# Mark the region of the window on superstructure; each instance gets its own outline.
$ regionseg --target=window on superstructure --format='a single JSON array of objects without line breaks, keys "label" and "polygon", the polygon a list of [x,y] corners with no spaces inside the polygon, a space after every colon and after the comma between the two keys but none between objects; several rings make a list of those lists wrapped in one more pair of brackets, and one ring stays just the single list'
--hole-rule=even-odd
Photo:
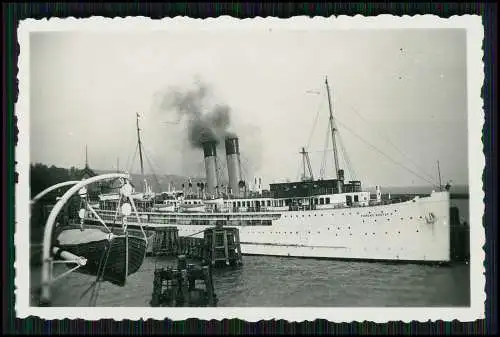
[{"label": "window on superstructure", "polygon": [[328,196],[326,199],[325,197],[325,202],[326,204],[330,204],[330,199]]},{"label": "window on superstructure", "polygon": [[316,204],[317,206],[318,202],[318,198],[314,198],[314,204]]},{"label": "window on superstructure", "polygon": [[358,195],[354,195],[354,202],[359,202],[359,196]]},{"label": "window on superstructure", "polygon": [[271,206],[271,201],[269,200],[268,199],[267,204],[268,207]]},{"label": "window on superstructure", "polygon": [[324,198],[320,198],[320,205],[324,205]]}]

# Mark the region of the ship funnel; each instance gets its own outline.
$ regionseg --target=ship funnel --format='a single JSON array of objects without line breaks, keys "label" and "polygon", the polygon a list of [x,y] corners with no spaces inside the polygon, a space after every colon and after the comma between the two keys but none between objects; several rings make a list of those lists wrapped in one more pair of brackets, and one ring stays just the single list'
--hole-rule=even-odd
[{"label": "ship funnel", "polygon": [[239,141],[237,137],[228,137],[225,141],[226,157],[229,182],[229,186],[231,190],[231,194],[235,196],[240,196],[241,178],[240,158],[239,147]]},{"label": "ship funnel", "polygon": [[206,175],[206,192],[212,195],[216,193],[217,181],[216,158],[216,143],[212,141],[208,141],[203,143],[203,148],[205,165]]}]

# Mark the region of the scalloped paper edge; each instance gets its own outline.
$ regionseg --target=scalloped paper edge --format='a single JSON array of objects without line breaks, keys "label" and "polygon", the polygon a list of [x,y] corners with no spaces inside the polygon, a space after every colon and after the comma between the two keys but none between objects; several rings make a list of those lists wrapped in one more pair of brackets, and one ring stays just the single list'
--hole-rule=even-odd
[{"label": "scalloped paper edge", "polygon": [[[19,96],[15,108],[19,132],[15,153],[19,178],[15,190],[15,276],[16,316],[20,318],[35,316],[45,319],[84,319],[88,320],[113,319],[118,321],[124,319],[137,320],[158,319],[184,320],[190,318],[222,320],[236,318],[251,322],[276,319],[299,322],[307,320],[324,319],[334,322],[370,321],[380,323],[395,321],[472,321],[485,318],[485,280],[484,257],[485,232],[483,227],[484,197],[482,176],[485,164],[485,160],[481,138],[484,121],[483,101],[481,95],[484,78],[483,49],[484,30],[481,17],[476,15],[453,16],[447,19],[432,15],[401,16],[383,15],[368,17],[358,15],[352,16],[314,17],[300,16],[284,19],[270,17],[264,18],[260,17],[244,19],[222,16],[216,18],[196,19],[181,16],[156,20],[144,17],[109,18],[95,17],[80,19],[73,18],[27,19],[20,22],[18,29],[18,41],[20,48],[18,63]],[[466,29],[467,41],[468,133],[470,213],[470,236],[471,248],[470,265],[471,307],[376,308],[308,307],[286,308],[218,307],[212,308],[90,307],[30,307],[29,274],[29,237],[30,195],[29,190],[30,137],[29,64],[30,53],[29,38],[31,32],[70,31],[104,31],[201,30],[318,30],[385,29],[415,29],[420,28]]]}]

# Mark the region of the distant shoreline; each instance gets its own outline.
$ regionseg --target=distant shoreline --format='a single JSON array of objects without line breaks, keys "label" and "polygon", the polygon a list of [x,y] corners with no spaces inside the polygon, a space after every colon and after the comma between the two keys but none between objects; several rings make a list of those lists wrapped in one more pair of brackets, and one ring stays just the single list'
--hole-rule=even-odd
[{"label": "distant shoreline", "polygon": [[[194,187],[197,182],[203,182],[206,180],[202,177],[189,177],[176,174],[151,174],[145,174],[154,190],[159,188],[162,192],[168,190],[168,184],[172,183],[175,188],[181,188],[182,184],[187,183],[190,178]],[[429,186],[388,186],[380,185],[382,194],[386,194],[389,193],[394,196],[401,195],[422,195],[429,194],[437,187]],[[469,194],[469,190],[468,185],[460,184],[454,185],[452,184],[450,191],[452,196],[463,198],[468,198]],[[137,183],[141,181],[142,179],[138,173],[130,173],[132,182]],[[113,170],[104,170],[94,169],[95,173],[100,174],[113,173],[117,171]],[[375,194],[376,187],[374,186],[365,186],[364,190]],[[41,164],[43,163],[31,163],[31,165]],[[50,167],[53,165],[43,164]],[[63,169],[69,170],[69,168],[62,168]],[[56,168],[61,169],[61,166]]]}]

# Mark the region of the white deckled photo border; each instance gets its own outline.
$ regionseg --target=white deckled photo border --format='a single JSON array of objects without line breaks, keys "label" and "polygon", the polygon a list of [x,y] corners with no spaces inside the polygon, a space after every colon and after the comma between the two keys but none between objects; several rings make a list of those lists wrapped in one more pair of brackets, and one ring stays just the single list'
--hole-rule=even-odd
[{"label": "white deckled photo border", "polygon": [[[380,323],[399,320],[406,322],[412,321],[445,320],[471,321],[485,317],[485,283],[484,254],[485,233],[483,225],[484,195],[482,176],[485,164],[485,160],[481,138],[484,121],[483,101],[481,95],[484,80],[483,45],[484,32],[481,17],[470,15],[441,18],[435,15],[405,16],[382,15],[371,17],[357,15],[352,17],[347,16],[317,17],[312,18],[301,16],[287,19],[269,18],[238,19],[227,16],[205,19],[193,19],[186,17],[179,17],[154,20],[144,17],[111,18],[93,17],[87,19],[65,18],[55,18],[38,20],[30,19],[21,21],[18,30],[18,41],[20,48],[18,66],[19,94],[15,109],[18,120],[19,139],[15,152],[19,177],[15,190],[15,278],[16,316],[20,318],[35,316],[45,319],[84,319],[88,320],[109,319],[121,320],[160,319],[184,320],[190,318],[222,320],[236,318],[252,322],[260,320],[280,319],[295,321],[326,319],[332,322],[371,321]],[[224,307],[202,308],[102,307],[30,307],[30,293],[29,240],[30,196],[29,176],[30,158],[30,33],[42,31],[103,31],[198,30],[270,30],[279,30],[383,29],[452,28],[466,30],[467,38],[468,162],[469,166],[470,250],[470,307],[374,308],[344,308],[340,307],[324,308],[306,307],[293,308],[270,307],[262,308]]]}]

